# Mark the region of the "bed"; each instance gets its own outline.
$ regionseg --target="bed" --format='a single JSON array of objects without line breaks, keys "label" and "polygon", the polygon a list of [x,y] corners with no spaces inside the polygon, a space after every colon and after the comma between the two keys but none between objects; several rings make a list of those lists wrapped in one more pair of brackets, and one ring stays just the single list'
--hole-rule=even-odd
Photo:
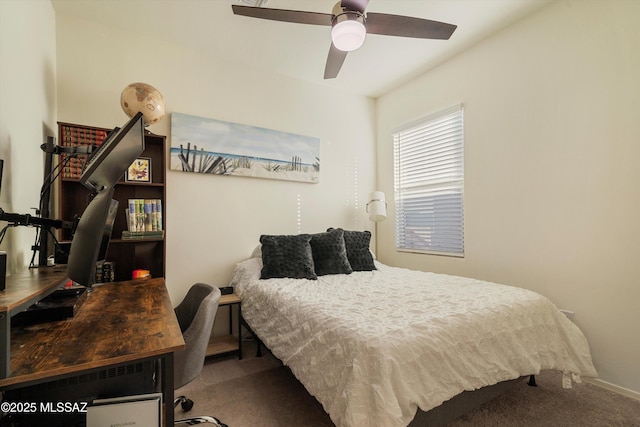
[{"label": "bed", "polygon": [[[270,351],[286,365],[313,396],[320,402],[335,424],[340,427],[383,426],[409,426],[418,410],[429,411],[460,394],[550,369],[563,371],[563,386],[568,387],[582,376],[597,377],[586,339],[578,327],[569,320],[545,297],[529,290],[467,278],[396,268],[374,261],[368,248],[368,232],[349,232],[331,228],[327,233],[291,236],[261,236],[261,245],[251,257],[237,264],[231,283],[242,302],[242,318]],[[363,270],[355,253],[369,258]]]}]

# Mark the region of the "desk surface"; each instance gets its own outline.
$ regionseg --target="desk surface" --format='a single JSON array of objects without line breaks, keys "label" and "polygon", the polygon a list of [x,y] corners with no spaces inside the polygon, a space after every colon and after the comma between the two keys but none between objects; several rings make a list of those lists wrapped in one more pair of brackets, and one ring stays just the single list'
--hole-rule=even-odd
[{"label": "desk surface", "polygon": [[61,321],[51,322],[20,328],[14,328],[11,333],[11,376],[0,380],[0,388],[16,384],[47,379],[91,369],[167,354],[184,347],[184,342],[163,278],[111,283],[95,287],[73,318]]},{"label": "desk surface", "polygon": [[60,286],[66,277],[66,269],[59,267],[48,267],[46,268],[37,268],[25,270],[11,275],[7,279],[6,289],[0,292],[0,312],[7,312],[17,308],[39,296],[43,296],[54,288]]}]

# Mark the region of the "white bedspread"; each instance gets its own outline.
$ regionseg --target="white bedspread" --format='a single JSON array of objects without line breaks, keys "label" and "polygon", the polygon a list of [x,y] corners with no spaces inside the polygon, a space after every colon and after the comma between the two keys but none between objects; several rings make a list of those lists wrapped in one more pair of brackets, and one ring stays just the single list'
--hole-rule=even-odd
[{"label": "white bedspread", "polygon": [[465,390],[472,390],[524,375],[539,373],[542,369],[553,369],[590,377],[596,376],[587,342],[581,331],[546,298],[532,291],[465,278],[389,267],[376,262],[378,271],[319,277],[317,281],[301,279],[276,279],[260,280],[261,258],[252,258],[238,264],[231,283],[242,300],[243,317],[275,356],[282,360],[322,405],[336,425],[355,427],[367,426],[378,427],[407,426],[419,407],[426,412]]}]

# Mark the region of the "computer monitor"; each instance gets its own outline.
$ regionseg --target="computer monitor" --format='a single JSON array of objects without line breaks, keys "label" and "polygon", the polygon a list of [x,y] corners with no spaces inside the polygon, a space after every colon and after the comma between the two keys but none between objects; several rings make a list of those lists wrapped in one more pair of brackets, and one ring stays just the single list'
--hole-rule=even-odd
[{"label": "computer monitor", "polygon": [[95,281],[96,262],[105,258],[109,239],[110,239],[117,210],[118,202],[112,199],[114,191],[112,187],[98,193],[89,204],[82,214],[73,236],[67,264],[67,273],[70,279],[79,284],[90,288]]},{"label": "computer monitor", "polygon": [[105,221],[102,238],[99,251],[98,253],[97,262],[104,261],[106,260],[106,256],[111,238],[113,227],[117,213],[117,211],[119,204],[119,200],[112,199],[109,208],[106,220]]},{"label": "computer monitor", "polygon": [[121,128],[115,128],[99,148],[90,155],[84,167],[83,172],[79,180],[82,184],[93,192],[98,192],[106,188],[112,188],[122,177],[127,169],[145,148],[143,115],[140,111]]},{"label": "computer monitor", "polygon": [[95,195],[82,214],[73,236],[67,264],[67,272],[70,279],[79,284],[90,288],[95,280],[96,262],[106,257],[106,253],[117,209],[117,201],[114,208],[113,200],[114,187],[124,174],[127,169],[143,151],[145,147],[143,114],[139,112],[134,116],[121,128],[115,128],[97,150],[88,158],[79,181]]}]

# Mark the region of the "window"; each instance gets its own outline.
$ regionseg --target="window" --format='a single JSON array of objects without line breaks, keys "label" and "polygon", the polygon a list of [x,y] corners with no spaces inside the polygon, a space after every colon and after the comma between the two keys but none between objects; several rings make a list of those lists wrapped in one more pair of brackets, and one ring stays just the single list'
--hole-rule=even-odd
[{"label": "window", "polygon": [[464,169],[463,106],[459,105],[415,122],[401,128],[393,135],[394,145],[394,170],[396,217],[395,221],[396,247],[399,251],[433,253],[454,256],[464,256],[464,230],[463,203]]}]

